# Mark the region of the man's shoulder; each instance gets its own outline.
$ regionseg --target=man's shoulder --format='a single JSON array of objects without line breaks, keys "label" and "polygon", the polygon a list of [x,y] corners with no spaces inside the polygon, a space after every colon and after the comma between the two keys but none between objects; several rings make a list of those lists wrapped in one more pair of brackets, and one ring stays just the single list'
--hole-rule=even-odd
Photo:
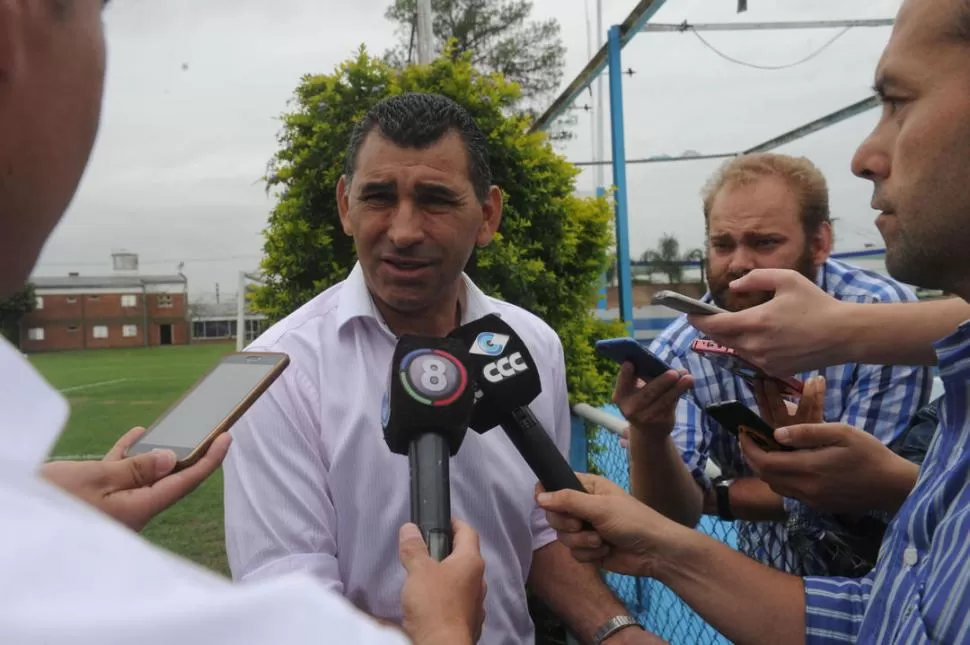
[{"label": "man's shoulder", "polygon": [[912,288],[886,275],[843,261],[829,258],[825,264],[826,290],[837,299],[859,302],[876,302],[881,303],[904,302],[913,302],[918,299]]},{"label": "man's shoulder", "polygon": [[700,332],[689,324],[686,315],[681,314],[652,340],[649,346],[650,350],[662,358],[673,356],[682,357],[688,352],[693,341],[701,336]]},{"label": "man's shoulder", "polygon": [[520,306],[494,298],[486,296],[489,301],[505,322],[509,324],[515,331],[527,344],[533,352],[539,350],[545,353],[562,353],[562,344],[559,335],[548,323],[535,314]]},{"label": "man's shoulder", "polygon": [[336,313],[340,300],[339,296],[346,283],[342,281],[330,287],[311,299],[291,313],[272,325],[253,341],[249,348],[250,350],[273,351],[287,345],[298,345],[313,341],[317,343],[326,336],[331,327],[334,331],[337,321]]}]

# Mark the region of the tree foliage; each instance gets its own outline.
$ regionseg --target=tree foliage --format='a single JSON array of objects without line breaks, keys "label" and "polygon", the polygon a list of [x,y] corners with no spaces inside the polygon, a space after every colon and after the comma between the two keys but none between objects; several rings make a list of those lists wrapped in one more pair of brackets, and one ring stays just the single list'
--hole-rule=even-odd
[{"label": "tree foliage", "polygon": [[580,198],[574,192],[577,169],[554,152],[543,133],[529,133],[527,117],[506,110],[520,98],[520,88],[497,75],[476,71],[470,54],[441,56],[430,65],[399,69],[361,49],[357,57],[342,64],[332,74],[306,75],[296,90],[291,110],[284,115],[279,150],[270,164],[268,185],[279,196],[265,233],[265,256],[261,266],[266,282],[253,293],[254,305],[276,321],[326,288],[347,277],[357,258],[352,241],[342,233],[336,206],[335,187],[341,174],[352,126],[381,98],[412,91],[441,93],[466,107],[488,137],[494,181],[504,192],[505,206],[501,230],[492,244],[476,252],[473,277],[484,292],[526,308],[545,320],[560,334],[566,354],[569,386],[574,402],[603,403],[610,395],[615,367],[596,358],[592,346],[594,339],[625,333],[620,325],[597,321],[592,314],[600,281],[609,261],[608,248],[612,242],[610,202],[605,198]]},{"label": "tree foliage", "polygon": [[703,282],[703,249],[690,249],[682,255],[680,249],[679,241],[672,235],[664,233],[658,243],[657,248],[645,251],[641,257],[641,262],[645,263],[648,275],[657,272],[666,274],[670,284],[680,284],[683,280],[683,267],[685,262],[696,261],[701,261]]},{"label": "tree foliage", "polygon": [[23,290],[0,302],[0,332],[13,344],[19,346],[20,342],[20,324],[24,316],[34,310],[36,303],[36,296],[33,284],[27,284]]},{"label": "tree foliage", "polygon": [[[437,55],[447,50],[456,58],[470,53],[472,63],[476,69],[500,74],[507,80],[519,85],[523,99],[544,97],[556,89],[562,81],[566,50],[561,37],[561,29],[557,20],[529,21],[534,6],[530,0],[432,0],[433,23],[432,27]],[[416,0],[394,0],[384,17],[398,25],[400,44],[386,54],[386,60],[399,68],[416,61]]]}]

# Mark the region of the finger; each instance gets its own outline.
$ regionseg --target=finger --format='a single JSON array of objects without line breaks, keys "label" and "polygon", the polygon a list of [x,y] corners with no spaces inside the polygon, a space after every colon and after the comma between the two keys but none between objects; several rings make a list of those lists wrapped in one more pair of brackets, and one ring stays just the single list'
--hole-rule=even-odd
[{"label": "finger", "polygon": [[546,512],[547,520],[551,527],[558,532],[565,533],[575,533],[581,531],[583,527],[583,522],[569,515],[560,513]]},{"label": "finger", "polygon": [[690,386],[693,382],[689,376],[683,376],[675,371],[669,371],[654,379],[644,387],[623,402],[621,412],[628,418],[642,414],[649,410],[660,409],[674,405],[679,398]]},{"label": "finger", "polygon": [[399,529],[399,558],[406,571],[410,574],[418,567],[426,564],[431,561],[427,546],[419,529],[414,523],[406,523]]},{"label": "finger", "polygon": [[625,362],[621,367],[618,376],[614,396],[614,401],[623,400],[637,392],[636,382],[637,378],[634,372],[634,368],[633,364],[629,362]]},{"label": "finger", "polygon": [[620,447],[624,449],[629,449],[629,440],[625,438],[620,438],[619,443]]},{"label": "finger", "polygon": [[818,375],[809,379],[809,383],[805,385],[809,392],[804,392],[800,404],[807,398],[809,402],[805,403],[806,410],[799,418],[800,423],[822,423],[824,420],[824,403],[826,387],[826,382],[824,376]]},{"label": "finger", "polygon": [[626,493],[609,480],[601,476],[588,473],[581,473],[577,472],[576,475],[587,492],[594,495],[611,495],[618,491],[625,494]]},{"label": "finger", "polygon": [[557,533],[557,539],[564,546],[571,550],[579,549],[586,550],[593,550],[603,548],[604,542],[597,532],[589,531],[575,533]]},{"label": "finger", "polygon": [[777,429],[775,433],[775,439],[783,445],[797,449],[807,449],[820,448],[829,446],[846,445],[852,432],[857,431],[853,428],[842,424],[830,423],[820,423],[818,424],[806,424],[789,426]]},{"label": "finger", "polygon": [[176,465],[176,454],[169,450],[158,450],[131,457],[115,460],[107,460],[104,464],[104,493],[108,494],[120,491],[134,490],[149,487],[169,474]]},{"label": "finger", "polygon": [[759,292],[775,292],[798,287],[800,281],[808,281],[796,271],[787,269],[755,269],[738,279],[731,282],[729,286],[732,292],[736,293]]},{"label": "finger", "polygon": [[602,520],[603,511],[600,503],[596,501],[596,496],[569,489],[564,489],[552,493],[546,492],[537,495],[537,501],[540,507],[549,512],[572,516],[574,518],[587,521],[595,525],[597,520]]},{"label": "finger", "polygon": [[143,502],[145,511],[154,515],[166,509],[193,491],[215,471],[222,463],[231,444],[231,436],[227,433],[223,433],[213,441],[206,453],[194,464],[178,472],[162,477],[145,491],[146,495]]},{"label": "finger", "polygon": [[478,533],[468,524],[456,519],[452,519],[453,540],[452,555],[480,556],[480,541]]},{"label": "finger", "polygon": [[761,476],[765,468],[766,458],[770,456],[766,451],[762,450],[752,439],[742,432],[739,436],[739,444],[745,461],[755,474]]},{"label": "finger", "polygon": [[791,416],[791,411],[783,397],[779,386],[776,382],[767,380],[759,379],[768,413],[771,418],[771,426],[776,427],[779,425],[787,425],[788,421]]},{"label": "finger", "polygon": [[122,436],[107,453],[103,459],[114,461],[125,458],[127,452],[136,441],[144,435],[146,429],[142,427],[134,427]]}]

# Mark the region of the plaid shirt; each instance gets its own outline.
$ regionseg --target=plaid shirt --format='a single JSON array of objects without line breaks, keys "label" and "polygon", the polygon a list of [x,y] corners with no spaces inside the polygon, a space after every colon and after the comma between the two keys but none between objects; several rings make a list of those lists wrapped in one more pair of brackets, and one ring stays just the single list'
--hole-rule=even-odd
[{"label": "plaid shirt", "polygon": [[[743,460],[736,438],[717,424],[702,410],[708,405],[730,399],[741,401],[754,411],[759,411],[753,392],[744,381],[690,350],[690,344],[701,335],[681,316],[651,343],[651,351],[675,368],[686,369],[695,379],[695,387],[679,401],[672,436],[693,476],[703,488],[709,489],[711,484],[704,471],[708,459],[713,459],[725,475],[732,477],[754,476]],[[888,445],[906,430],[911,419],[928,400],[932,384],[931,369],[905,366],[884,366],[848,363],[797,376],[801,381],[821,372],[827,382],[824,417],[827,422],[840,422],[865,430]],[[799,575],[829,575],[820,543],[792,546],[786,526],[780,523],[738,521],[739,550],[772,567]],[[918,300],[912,290],[889,278],[830,258],[818,271],[817,285],[838,300],[860,303],[908,302]],[[785,509],[800,522],[811,521],[815,514],[797,500],[785,499]],[[818,524],[817,533],[822,534],[826,527]],[[703,299],[710,302],[712,297],[708,293]]]}]

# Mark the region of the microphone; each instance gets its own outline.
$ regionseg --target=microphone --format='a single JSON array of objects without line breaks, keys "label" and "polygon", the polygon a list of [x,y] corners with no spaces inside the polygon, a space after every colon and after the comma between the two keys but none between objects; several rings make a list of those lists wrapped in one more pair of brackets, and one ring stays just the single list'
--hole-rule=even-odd
[{"label": "microphone", "polygon": [[452,538],[450,491],[450,458],[457,453],[465,436],[474,405],[474,391],[470,381],[467,364],[467,348],[455,339],[404,335],[398,341],[391,364],[388,385],[382,407],[382,423],[385,440],[392,453],[409,455],[411,520],[420,528],[432,558],[441,562],[452,550]]},{"label": "microphone", "polygon": [[497,426],[501,427],[547,491],[570,489],[586,492],[578,478],[549,435],[528,406],[541,393],[541,382],[536,366],[525,344],[512,328],[497,315],[491,314],[456,329],[450,335],[463,341],[468,348],[468,365],[474,376],[475,386],[475,404],[470,427],[481,434]]}]

